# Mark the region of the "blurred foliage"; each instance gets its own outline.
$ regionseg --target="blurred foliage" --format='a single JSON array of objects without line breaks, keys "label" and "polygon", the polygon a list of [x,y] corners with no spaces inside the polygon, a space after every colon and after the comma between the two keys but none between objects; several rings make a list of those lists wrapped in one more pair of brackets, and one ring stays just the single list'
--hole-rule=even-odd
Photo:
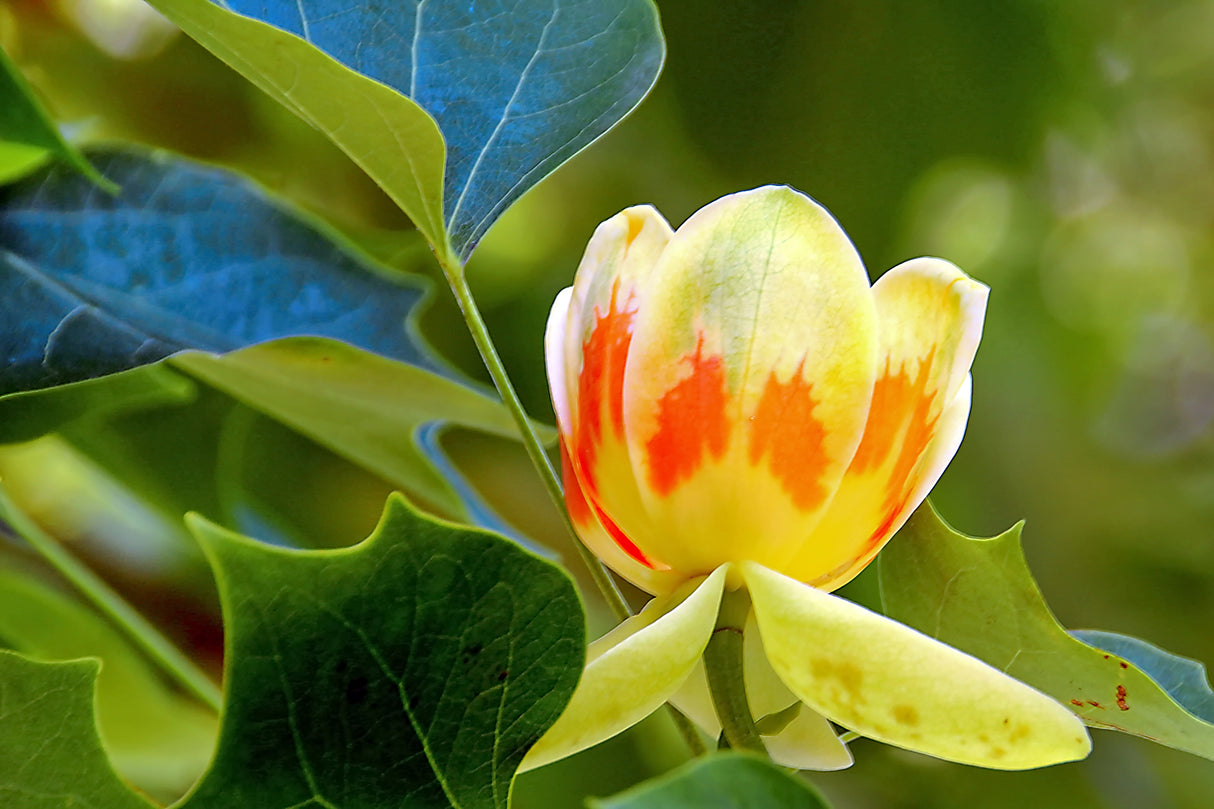
[{"label": "blurred foliage", "polygon": [[[468,269],[494,335],[532,413],[550,418],[539,344],[552,295],[568,282],[594,225],[627,205],[650,201],[676,224],[711,198],[771,181],[793,184],[828,206],[852,237],[874,276],[903,259],[924,254],[948,257],[992,287],[986,334],[975,365],[974,406],[966,441],[934,496],[943,515],[968,534],[991,535],[1026,517],[1026,558],[1063,626],[1112,629],[1144,637],[1184,656],[1214,662],[1214,430],[1214,0],[982,4],[951,0],[934,3],[658,0],[670,49],[663,78],[636,114],[526,197],[491,230]],[[132,139],[239,169],[322,216],[380,258],[404,270],[435,274],[429,255],[396,208],[334,147],[181,36],[122,60],[89,43],[50,0],[9,0],[0,7],[0,41],[69,131],[95,140]],[[1019,775],[954,766],[863,741],[854,744],[855,768],[811,777],[841,808],[1206,807],[1214,790],[1214,769],[1204,760],[1137,740],[1099,733],[1088,761]],[[605,795],[678,762],[677,741],[657,718],[607,746],[521,779],[518,806],[575,807],[586,793]],[[512,522],[560,550],[560,527],[516,447],[460,433],[446,442],[453,457]],[[439,295],[421,321],[428,338],[466,371],[484,378],[453,303]],[[347,494],[329,521],[364,526],[379,496],[354,497],[350,463],[329,457],[314,468]],[[137,603],[155,603],[153,586],[135,582]],[[872,596],[871,574],[850,588],[861,601]],[[170,624],[198,622],[164,608],[159,615]],[[103,556],[98,563],[121,576],[120,559]]]}]

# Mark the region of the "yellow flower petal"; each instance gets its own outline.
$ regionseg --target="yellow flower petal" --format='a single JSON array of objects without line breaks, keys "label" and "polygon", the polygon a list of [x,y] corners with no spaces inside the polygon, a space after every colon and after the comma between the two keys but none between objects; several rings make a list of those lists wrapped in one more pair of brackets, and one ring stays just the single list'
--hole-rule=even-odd
[{"label": "yellow flower petal", "polygon": [[[943,260],[923,258],[904,263],[887,272],[873,287],[880,339],[879,375],[874,388],[864,436],[824,518],[794,558],[779,569],[796,579],[834,590],[863,567],[857,560],[871,560],[931,489],[956,450],[966,417],[955,423],[958,412],[968,413],[968,403],[944,417],[968,374],[980,338],[988,289]],[[938,434],[948,431],[948,441],[935,441]],[[945,456],[940,450],[951,445],[951,451]]]},{"label": "yellow flower petal", "polygon": [[647,535],[647,520],[638,495],[624,434],[623,417],[623,386],[626,361],[633,335],[635,318],[647,295],[647,281],[672,234],[669,224],[650,206],[631,207],[600,225],[590,241],[571,290],[560,295],[552,308],[545,339],[545,351],[551,390],[566,451],[567,469],[578,481],[581,496],[602,533],[634,561],[649,569],[663,569],[661,561],[651,559],[630,539]]},{"label": "yellow flower petal", "polygon": [[684,683],[705,649],[714,628],[727,569],[722,566],[705,579],[690,582],[673,595],[655,598],[639,615],[627,620],[588,648],[586,669],[565,712],[524,758],[520,771],[532,769],[567,756],[598,743],[626,729],[655,711]]},{"label": "yellow flower petal", "polygon": [[624,423],[648,524],[636,527],[622,518],[619,525],[649,553],[671,567],[689,574],[705,572],[726,561],[747,558],[773,564],[789,556],[815,526],[859,442],[876,373],[876,314],[860,257],[829,213],[803,195],[785,187],[768,187],[724,197],[695,213],[674,235],[645,284],[648,292],[637,314],[624,380]]},{"label": "yellow flower petal", "polygon": [[998,769],[1027,769],[1083,758],[1090,750],[1090,741],[1081,722],[1068,710],[1041,693],[970,656],[882,616],[752,563],[738,565],[747,583],[771,664],[792,692],[829,719],[871,738],[948,760]]}]

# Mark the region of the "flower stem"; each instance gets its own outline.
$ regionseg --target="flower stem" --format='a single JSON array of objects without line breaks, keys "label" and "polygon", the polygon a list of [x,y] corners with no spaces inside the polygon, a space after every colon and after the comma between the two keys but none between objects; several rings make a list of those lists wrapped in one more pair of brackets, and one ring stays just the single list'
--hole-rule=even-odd
[{"label": "flower stem", "polygon": [[704,653],[704,658],[709,688],[717,715],[722,727],[723,737],[730,748],[768,755],[753,718],[746,694],[743,664],[743,631],[750,608],[749,596],[744,589],[725,592],[719,610],[716,627]]},{"label": "flower stem", "polygon": [[103,580],[62,546],[12,503],[0,488],[0,513],[16,534],[22,538],[100,611],[125,632],[128,638],[184,689],[218,714],[222,703],[221,692],[214,682]]},{"label": "flower stem", "polygon": [[512,415],[520,432],[525,449],[538,472],[550,497],[563,519],[575,546],[595,583],[617,620],[623,621],[633,613],[606,568],[580,540],[565,507],[562,488],[554,466],[543,446],[515,390],[485,325],[467,282],[463,266],[453,257],[444,258],[441,252],[436,252],[444,274],[460,308],[468,328],[484,363],[505,405]]}]

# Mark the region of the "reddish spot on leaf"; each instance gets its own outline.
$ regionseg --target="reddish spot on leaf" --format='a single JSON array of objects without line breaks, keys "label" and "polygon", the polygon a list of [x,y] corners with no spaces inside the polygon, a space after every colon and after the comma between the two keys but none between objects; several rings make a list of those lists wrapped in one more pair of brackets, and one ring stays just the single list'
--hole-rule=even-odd
[{"label": "reddish spot on leaf", "polygon": [[1071,704],[1078,707],[1082,707],[1085,704],[1082,700],[1075,699],[1070,700]]},{"label": "reddish spot on leaf", "polygon": [[1124,685],[1118,685],[1116,691],[1117,696],[1116,699],[1116,703],[1119,709],[1123,711],[1128,711],[1130,708],[1127,703],[1126,699],[1127,695],[1127,691]]},{"label": "reddish spot on leaf", "polygon": [[771,471],[799,509],[808,511],[820,506],[828,494],[820,479],[828,460],[824,450],[825,428],[813,413],[819,403],[812,396],[813,385],[803,380],[803,362],[786,382],[780,382],[774,371],[769,376],[757,407],[752,417],[749,459],[756,466],[766,459]]},{"label": "reddish spot on leaf", "polygon": [[691,372],[663,394],[657,403],[657,430],[646,446],[649,468],[650,485],[660,494],[668,495],[680,484],[693,476],[704,460],[705,452],[718,459],[723,455],[728,445],[731,426],[726,410],[728,396],[723,357],[703,355],[704,336],[700,334],[694,354],[683,356],[682,362],[691,365]]},{"label": "reddish spot on leaf", "polygon": [[1129,667],[1127,662],[1121,661],[1119,664],[1122,669],[1128,669],[1128,666]]},{"label": "reddish spot on leaf", "polygon": [[1094,700],[1087,700],[1087,704],[1097,708],[1103,709],[1103,706],[1098,702]]}]

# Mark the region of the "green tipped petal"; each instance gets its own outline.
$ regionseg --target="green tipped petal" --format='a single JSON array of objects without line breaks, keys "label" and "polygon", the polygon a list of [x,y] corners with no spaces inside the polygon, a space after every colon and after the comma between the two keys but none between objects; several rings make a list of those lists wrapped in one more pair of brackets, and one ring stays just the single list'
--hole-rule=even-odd
[{"label": "green tipped petal", "polygon": [[724,565],[702,580],[690,582],[671,595],[653,599],[640,614],[627,620],[588,647],[586,669],[565,712],[524,758],[520,772],[546,765],[605,740],[635,724],[661,706],[683,684],[702,655],[715,625],[727,569]]},{"label": "green tipped petal", "polygon": [[773,668],[796,695],[824,716],[865,736],[944,759],[996,769],[1026,769],[1080,759],[1090,752],[1090,741],[1080,720],[1055,701],[972,657],[880,615],[747,561],[738,565],[750,591],[758,624]]}]

